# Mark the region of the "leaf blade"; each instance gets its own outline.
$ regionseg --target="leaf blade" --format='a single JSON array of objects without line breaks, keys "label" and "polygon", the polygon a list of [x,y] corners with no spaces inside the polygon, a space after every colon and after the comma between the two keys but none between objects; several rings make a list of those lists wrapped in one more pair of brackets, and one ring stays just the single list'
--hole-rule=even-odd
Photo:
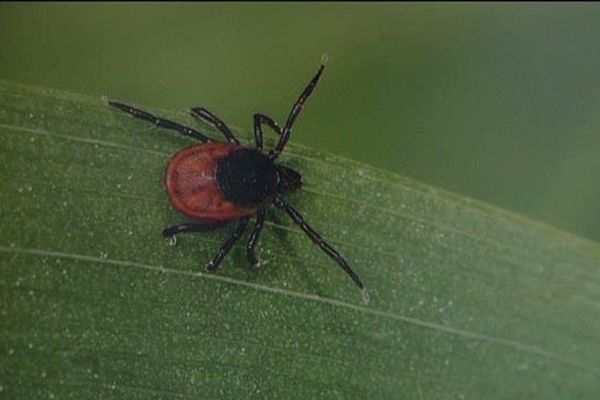
[{"label": "leaf blade", "polygon": [[486,205],[381,170],[291,143],[281,160],[302,171],[307,188],[289,198],[311,223],[347,255],[370,289],[372,302],[365,308],[350,281],[284,217],[273,212],[259,248],[269,263],[258,273],[247,266],[242,248],[235,248],[218,276],[195,273],[223,240],[226,231],[183,237],[178,248],[168,248],[159,236],[160,228],[181,218],[169,206],[161,184],[164,166],[171,153],[192,143],[106,108],[99,99],[4,82],[0,83],[0,140],[4,162],[0,246],[2,265],[3,342],[7,355],[0,364],[4,388],[15,397],[31,397],[37,394],[131,397],[254,397],[428,398],[489,397],[591,398],[598,393],[599,269],[600,251],[598,245]]}]

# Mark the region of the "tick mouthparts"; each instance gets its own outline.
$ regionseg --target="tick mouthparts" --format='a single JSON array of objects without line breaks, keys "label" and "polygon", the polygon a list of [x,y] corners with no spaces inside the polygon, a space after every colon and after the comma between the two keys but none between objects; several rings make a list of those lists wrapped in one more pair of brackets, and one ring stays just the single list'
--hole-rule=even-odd
[{"label": "tick mouthparts", "polygon": [[280,165],[277,166],[277,191],[280,193],[293,191],[299,189],[302,185],[302,179],[300,174],[294,170],[290,168]]}]

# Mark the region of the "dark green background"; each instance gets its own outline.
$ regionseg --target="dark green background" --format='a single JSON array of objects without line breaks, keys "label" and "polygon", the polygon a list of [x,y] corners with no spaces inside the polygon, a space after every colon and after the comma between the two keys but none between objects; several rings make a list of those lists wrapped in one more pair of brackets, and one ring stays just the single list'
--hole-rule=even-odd
[{"label": "dark green background", "polygon": [[293,140],[311,147],[321,148],[522,213],[596,240],[600,239],[600,45],[600,4],[519,4],[348,4],[126,4],[0,5],[0,78],[95,95],[103,94],[152,107],[185,111],[191,105],[205,105],[233,125],[249,130],[252,112],[263,111],[282,121],[295,97],[316,69],[323,52],[332,58],[321,86],[300,119]]}]

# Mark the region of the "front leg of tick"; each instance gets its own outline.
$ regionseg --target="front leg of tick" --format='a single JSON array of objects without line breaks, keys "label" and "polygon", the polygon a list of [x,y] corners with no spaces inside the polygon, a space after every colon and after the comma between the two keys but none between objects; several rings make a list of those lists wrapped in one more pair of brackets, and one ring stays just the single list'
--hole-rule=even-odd
[{"label": "front leg of tick", "polygon": [[229,252],[235,243],[240,239],[244,232],[247,226],[249,221],[249,217],[244,217],[239,221],[237,226],[233,233],[230,236],[224,243],[214,257],[206,266],[206,272],[213,272],[217,270],[220,266],[224,258]]},{"label": "front leg of tick", "polygon": [[150,122],[161,128],[168,129],[176,131],[185,136],[191,137],[204,143],[212,141],[211,139],[196,130],[167,119],[156,116],[148,112],[120,102],[108,100],[108,105],[112,106],[133,116],[134,117]]},{"label": "front leg of tick", "polygon": [[254,124],[255,144],[257,151],[262,151],[263,145],[263,137],[262,124],[265,124],[275,131],[280,137],[282,133],[281,129],[275,121],[270,117],[264,114],[257,113],[253,115]]}]

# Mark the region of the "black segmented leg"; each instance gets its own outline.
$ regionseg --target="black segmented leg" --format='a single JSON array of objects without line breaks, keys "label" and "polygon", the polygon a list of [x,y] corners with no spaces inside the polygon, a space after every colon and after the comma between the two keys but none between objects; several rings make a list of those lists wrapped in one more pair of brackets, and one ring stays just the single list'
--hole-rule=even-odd
[{"label": "black segmented leg", "polygon": [[300,96],[293,106],[287,120],[276,148],[270,152],[269,157],[272,159],[276,159],[283,150],[291,135],[293,124],[300,113],[304,104],[314,90],[318,83],[324,69],[327,60],[325,55],[322,60],[322,63],[319,69],[313,78],[309,82]]},{"label": "black segmented leg", "polygon": [[270,117],[266,115],[260,113],[256,113],[253,117],[254,121],[254,130],[256,149],[262,152],[263,142],[263,137],[262,124],[265,124],[272,128],[280,137],[282,133],[281,129],[275,121]]},{"label": "black segmented leg", "polygon": [[164,237],[169,239],[171,245],[176,245],[177,242],[176,235],[181,234],[193,232],[204,232],[213,230],[224,226],[227,223],[212,223],[208,224],[192,223],[183,223],[176,225],[167,227],[163,229],[162,234]]},{"label": "black segmented leg", "polygon": [[221,132],[225,137],[229,143],[239,144],[238,139],[234,135],[226,124],[219,118],[216,115],[202,107],[195,107],[190,110],[191,115],[213,126]]},{"label": "black segmented leg", "polygon": [[364,289],[364,285],[359,277],[350,266],[348,261],[311,227],[307,223],[299,212],[292,207],[289,203],[280,196],[276,196],[274,204],[279,208],[284,210],[292,219],[305,233],[312,241],[316,244],[331,258],[338,263],[360,289]]},{"label": "black segmented leg", "polygon": [[256,255],[256,245],[259,239],[262,229],[263,229],[266,212],[265,208],[261,209],[257,213],[255,225],[253,230],[248,241],[247,248],[247,256],[249,261],[252,265],[257,267],[261,265]]},{"label": "black segmented leg", "polygon": [[136,108],[126,104],[114,101],[108,101],[108,104],[121,110],[135,117],[152,123],[159,127],[176,131],[184,135],[198,140],[202,142],[206,142],[211,141],[211,139],[194,129],[185,126],[173,121],[159,117],[145,111]]},{"label": "black segmented leg", "polygon": [[172,237],[178,234],[188,233],[193,232],[204,232],[213,230],[224,226],[227,223],[212,223],[208,224],[192,223],[184,223],[176,225],[170,226],[163,229],[162,234],[165,237]]},{"label": "black segmented leg", "polygon": [[237,226],[234,231],[230,236],[224,243],[212,260],[207,264],[206,269],[207,272],[213,272],[218,269],[223,259],[229,252],[235,243],[240,239],[244,232],[247,226],[249,221],[249,217],[244,217],[239,221]]}]

